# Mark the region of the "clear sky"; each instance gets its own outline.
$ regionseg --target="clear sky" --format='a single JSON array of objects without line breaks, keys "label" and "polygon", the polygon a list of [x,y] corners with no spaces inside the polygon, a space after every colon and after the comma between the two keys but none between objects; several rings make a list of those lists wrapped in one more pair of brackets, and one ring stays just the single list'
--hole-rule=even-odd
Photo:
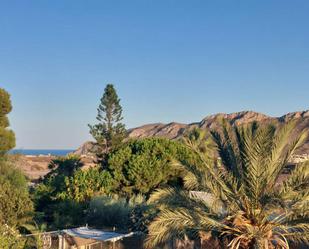
[{"label": "clear sky", "polygon": [[266,0],[186,1],[152,0],[131,1],[78,0],[28,1],[2,0],[0,4],[0,85],[11,93],[14,109],[10,116],[11,125],[17,135],[17,148],[44,148],[51,149],[74,148],[90,138],[87,125],[95,121],[97,104],[107,83],[114,83],[120,96],[127,127],[135,127],[146,123],[175,121],[187,123],[201,120],[205,116],[219,112],[234,112],[244,110],[253,110],[276,116],[289,112],[308,109],[309,95],[309,1]]}]

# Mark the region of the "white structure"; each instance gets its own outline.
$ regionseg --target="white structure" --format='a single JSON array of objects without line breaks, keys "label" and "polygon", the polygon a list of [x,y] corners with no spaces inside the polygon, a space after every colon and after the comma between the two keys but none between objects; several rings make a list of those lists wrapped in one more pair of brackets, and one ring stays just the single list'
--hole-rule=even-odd
[{"label": "white structure", "polygon": [[106,245],[111,245],[113,249],[116,242],[124,238],[133,236],[136,233],[130,232],[132,233],[123,234],[115,232],[98,230],[96,229],[91,229],[87,227],[79,227],[77,228],[67,229],[56,231],[46,232],[34,234],[22,235],[25,237],[39,236],[42,242],[42,249],[101,249],[106,248]]},{"label": "white structure", "polygon": [[133,232],[126,234],[120,234],[120,233],[104,231],[95,229],[91,229],[87,227],[80,227],[78,228],[68,229],[62,230],[59,236],[59,245],[58,249],[99,249],[103,248],[103,242],[112,242],[113,244],[117,241],[127,237],[133,236],[134,234]]}]

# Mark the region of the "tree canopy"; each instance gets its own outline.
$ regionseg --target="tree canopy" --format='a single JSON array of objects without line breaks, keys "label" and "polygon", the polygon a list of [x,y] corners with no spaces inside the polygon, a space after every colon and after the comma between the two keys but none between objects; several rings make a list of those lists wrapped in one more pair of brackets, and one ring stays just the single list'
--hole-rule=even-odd
[{"label": "tree canopy", "polygon": [[193,161],[194,155],[184,146],[179,142],[161,138],[144,138],[146,139],[133,140],[126,143],[116,150],[108,154],[104,167],[111,175],[114,183],[113,187],[113,191],[127,195],[138,194],[148,194],[157,187],[170,182],[177,181],[177,172],[172,169],[171,165],[174,160],[185,162]]},{"label": "tree canopy", "polygon": [[11,112],[12,108],[11,102],[10,100],[10,96],[8,92],[1,88],[0,89],[0,153],[3,154],[7,152],[9,150],[15,147],[15,137],[14,132],[8,129],[9,125],[9,121],[7,115]]}]

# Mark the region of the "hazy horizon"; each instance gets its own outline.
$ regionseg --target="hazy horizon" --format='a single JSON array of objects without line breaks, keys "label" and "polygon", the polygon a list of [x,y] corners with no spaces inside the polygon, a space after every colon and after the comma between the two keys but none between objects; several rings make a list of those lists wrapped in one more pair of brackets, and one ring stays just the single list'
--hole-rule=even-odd
[{"label": "hazy horizon", "polygon": [[209,115],[221,112],[228,113],[251,110],[273,116],[281,116],[287,112],[308,110],[309,74],[309,31],[307,27],[309,20],[309,1],[299,0],[291,2],[273,1],[248,2],[243,0],[235,2],[227,1],[136,1],[124,2],[90,1],[56,1],[49,2],[35,1],[27,2],[9,1],[2,3],[0,11],[0,86],[6,89],[11,95],[13,110],[9,116],[12,129],[16,132],[17,149],[75,149],[90,138],[87,124],[95,124],[96,110],[106,84],[111,82],[115,85],[123,107],[124,122],[128,128],[156,122],[168,123],[173,121],[183,123],[197,122]]}]

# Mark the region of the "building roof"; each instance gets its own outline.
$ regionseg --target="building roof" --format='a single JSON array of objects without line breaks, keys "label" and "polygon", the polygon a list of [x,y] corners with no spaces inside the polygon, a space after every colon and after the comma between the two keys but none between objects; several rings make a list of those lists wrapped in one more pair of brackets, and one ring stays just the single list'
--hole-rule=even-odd
[{"label": "building roof", "polygon": [[73,237],[77,237],[87,239],[91,239],[101,241],[108,241],[115,242],[115,241],[123,239],[123,238],[132,236],[134,234],[133,232],[126,234],[122,234],[114,232],[109,232],[95,229],[91,229],[87,227],[77,227],[79,228],[75,228],[62,230],[62,232]]}]

